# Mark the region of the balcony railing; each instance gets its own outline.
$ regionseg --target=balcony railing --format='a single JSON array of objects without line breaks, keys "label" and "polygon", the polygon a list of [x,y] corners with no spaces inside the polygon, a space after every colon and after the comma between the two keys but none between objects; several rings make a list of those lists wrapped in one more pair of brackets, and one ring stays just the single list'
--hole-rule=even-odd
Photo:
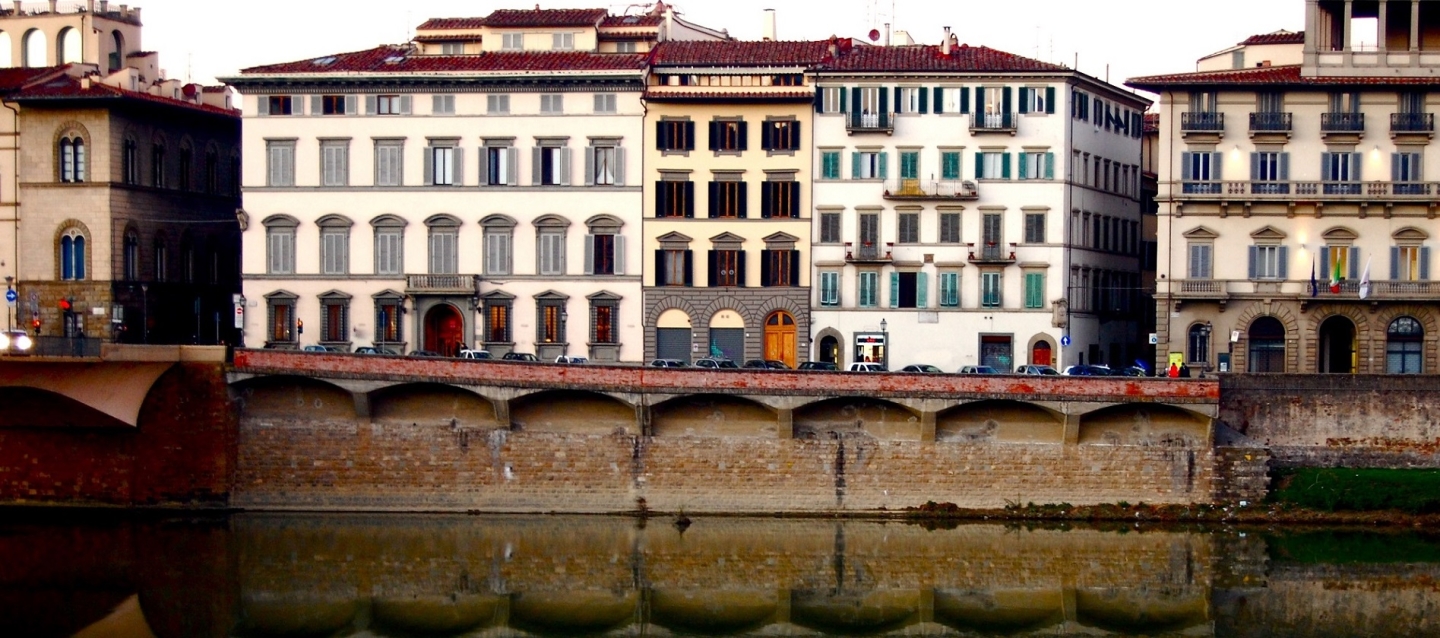
[{"label": "balcony railing", "polygon": [[1177,295],[1181,296],[1202,297],[1207,297],[1227,294],[1227,282],[1223,280],[1203,279],[1187,279],[1178,281]]},{"label": "balcony railing", "polygon": [[473,294],[477,289],[476,282],[477,276],[473,275],[449,274],[415,274],[406,276],[408,290],[417,292],[450,293],[456,293]]},{"label": "balcony railing", "polygon": [[1288,132],[1292,130],[1292,113],[1284,112],[1255,112],[1250,114],[1250,132]]},{"label": "balcony railing", "polygon": [[1321,123],[1321,130],[1325,133],[1347,133],[1364,131],[1364,114],[1351,112],[1327,112],[1322,114]]},{"label": "balcony railing", "polygon": [[1005,132],[1014,133],[1017,129],[1017,113],[978,113],[973,115],[970,129],[972,133],[981,132]]},{"label": "balcony railing", "polygon": [[[1312,298],[1309,288],[1309,281],[1284,281],[1272,279],[1257,280],[1177,279],[1171,281],[1170,290],[1172,296],[1179,299],[1227,299],[1233,290],[1241,294],[1292,295],[1303,301],[1323,302],[1329,300],[1359,300],[1359,281],[1347,280],[1340,282],[1338,293],[1331,293],[1328,281],[1320,280],[1318,293]],[[1371,290],[1366,300],[1440,300],[1440,281],[1410,281],[1382,280],[1371,282]]]},{"label": "balcony railing", "polygon": [[101,354],[102,338],[86,337],[38,336],[34,338],[34,346],[31,352],[34,356],[55,357],[99,358]]},{"label": "balcony railing", "polygon": [[1017,260],[1015,250],[1016,244],[1012,243],[1006,246],[996,242],[986,242],[979,245],[969,243],[969,250],[968,261],[977,264],[1008,264],[1013,263]]},{"label": "balcony railing", "polygon": [[890,262],[893,258],[893,242],[887,242],[882,244],[878,242],[860,242],[857,247],[854,242],[845,242],[845,258],[847,262]]},{"label": "balcony railing", "polygon": [[1391,113],[1391,132],[1408,133],[1429,133],[1434,131],[1434,113]]},{"label": "balcony railing", "polygon": [[1178,197],[1189,199],[1290,199],[1296,196],[1343,200],[1363,197],[1367,199],[1416,200],[1426,200],[1440,194],[1440,182],[1357,182],[1311,181],[1181,181]]},{"label": "balcony railing", "polygon": [[1182,113],[1181,124],[1182,132],[1224,132],[1224,114],[1219,112],[1186,112]]},{"label": "balcony railing", "polygon": [[903,179],[886,181],[883,197],[890,200],[973,200],[978,199],[978,188],[975,182],[967,180],[933,180]]},{"label": "balcony railing", "polygon": [[866,132],[884,133],[888,134],[893,133],[895,117],[893,113],[882,113],[860,112],[847,115],[847,131],[851,133]]}]

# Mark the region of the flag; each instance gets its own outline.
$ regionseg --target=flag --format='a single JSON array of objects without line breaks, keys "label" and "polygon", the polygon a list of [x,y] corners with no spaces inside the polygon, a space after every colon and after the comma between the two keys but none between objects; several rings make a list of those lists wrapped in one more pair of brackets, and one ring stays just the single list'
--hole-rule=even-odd
[{"label": "flag", "polygon": [[1360,299],[1366,299],[1369,295],[1371,286],[1369,274],[1370,268],[1370,262],[1373,257],[1373,255],[1368,258],[1361,277],[1358,290]]},{"label": "flag", "polygon": [[1342,259],[1332,259],[1332,270],[1329,283],[1330,292],[1337,294],[1341,291],[1342,269]]},{"label": "flag", "polygon": [[1314,297],[1318,295],[1319,287],[1318,281],[1316,277],[1316,273],[1314,257],[1312,253],[1312,265],[1309,284],[1309,290],[1310,296]]}]

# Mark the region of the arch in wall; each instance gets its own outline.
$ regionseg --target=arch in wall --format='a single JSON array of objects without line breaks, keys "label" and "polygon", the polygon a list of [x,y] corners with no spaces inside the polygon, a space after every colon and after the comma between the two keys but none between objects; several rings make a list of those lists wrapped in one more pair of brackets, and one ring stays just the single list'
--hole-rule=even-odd
[{"label": "arch in wall", "polygon": [[986,400],[962,404],[936,414],[936,441],[960,443],[1002,442],[1007,443],[1049,443],[1060,444],[1064,442],[1064,417],[1055,411],[1026,402],[1009,400]]},{"label": "arch in wall", "polygon": [[371,392],[369,397],[371,418],[374,422],[399,425],[456,426],[489,429],[498,427],[495,408],[492,402],[469,390],[450,385],[433,383],[415,383],[391,386]]},{"label": "arch in wall", "polygon": [[1081,416],[1078,443],[1097,445],[1133,445],[1172,448],[1202,448],[1210,441],[1210,418],[1179,407],[1155,403],[1129,403],[1103,408]]},{"label": "arch in wall", "polygon": [[603,393],[574,390],[548,390],[512,399],[510,403],[510,416],[513,429],[534,432],[587,434],[638,433],[635,407]]},{"label": "arch in wall", "polygon": [[833,363],[840,367],[845,367],[843,341],[843,335],[831,328],[827,328],[820,331],[820,336],[817,342],[817,351],[811,353],[812,360]]},{"label": "arch in wall", "polygon": [[744,312],[738,310],[723,308],[713,312],[708,321],[709,334],[708,341],[703,347],[708,349],[705,356],[730,359],[739,362],[746,358],[746,325]]},{"label": "arch in wall", "polygon": [[22,37],[22,66],[32,68],[51,66],[48,61],[48,48],[46,34],[38,29],[29,29]]},{"label": "arch in wall", "polygon": [[1326,318],[1321,322],[1317,333],[1318,339],[1316,371],[1325,374],[1352,374],[1356,371],[1358,334],[1357,325],[1346,316],[1338,314]]},{"label": "arch in wall", "polygon": [[57,65],[64,64],[79,63],[83,60],[82,40],[79,32],[71,27],[65,27],[58,34],[56,40],[55,60]]},{"label": "arch in wall", "polygon": [[326,421],[348,421],[356,418],[354,399],[349,391],[334,384],[308,377],[278,375],[252,378],[232,384],[232,395],[236,396],[242,419],[269,421],[321,422]]},{"label": "arch in wall", "polygon": [[674,359],[688,362],[691,358],[693,329],[691,317],[685,310],[678,308],[671,308],[660,314],[656,321],[656,358],[663,359]]},{"label": "arch in wall", "polygon": [[776,413],[767,406],[746,398],[727,395],[699,394],[673,398],[652,406],[650,420],[653,433],[655,437],[713,437],[728,436],[760,438],[765,437],[773,438],[777,430]]},{"label": "arch in wall", "polygon": [[427,596],[401,595],[390,597],[375,597],[371,604],[371,630],[381,635],[464,635],[491,627],[498,622],[506,598],[499,595],[455,593],[456,594]]},{"label": "arch in wall", "polygon": [[776,591],[770,590],[709,590],[698,593],[689,590],[653,589],[649,596],[649,608],[652,622],[671,631],[675,635],[720,636],[745,635],[758,635],[762,629],[771,623],[779,609]]},{"label": "arch in wall", "polygon": [[640,593],[633,591],[618,592],[601,590],[587,591],[528,592],[515,594],[510,598],[509,623],[511,627],[538,635],[602,635],[629,625],[636,619]]},{"label": "arch in wall", "polygon": [[841,397],[821,400],[796,408],[793,413],[793,426],[794,438],[820,440],[835,438],[865,438],[881,440],[898,440],[919,441],[921,432],[919,415],[906,406],[887,400],[867,397]]},{"label": "arch in wall", "polygon": [[968,634],[1013,636],[1032,634],[1064,622],[1065,616],[1064,591],[1057,589],[964,591],[938,590],[934,592],[934,618],[936,622]]},{"label": "arch in wall", "polygon": [[794,624],[829,635],[850,636],[887,634],[920,623],[920,603],[918,590],[884,590],[860,593],[802,590],[791,592],[791,620]]},{"label": "arch in wall", "polygon": [[1204,594],[1186,588],[1179,588],[1175,591],[1162,593],[1124,589],[1078,589],[1075,598],[1075,620],[1080,625],[1104,630],[1119,635],[1164,635],[1177,634],[1189,628],[1209,623],[1209,602]]},{"label": "arch in wall", "polygon": [[13,44],[10,32],[0,31],[0,67],[10,67],[15,66],[13,63]]}]

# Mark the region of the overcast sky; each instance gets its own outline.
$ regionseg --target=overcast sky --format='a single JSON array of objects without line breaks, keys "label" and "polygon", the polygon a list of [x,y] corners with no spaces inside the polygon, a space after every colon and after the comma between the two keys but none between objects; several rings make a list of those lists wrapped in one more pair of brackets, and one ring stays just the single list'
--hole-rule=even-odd
[{"label": "overcast sky", "polygon": [[[690,21],[728,31],[742,40],[759,37],[763,8],[776,8],[780,39],[823,39],[833,34],[861,38],[887,21],[910,34],[919,43],[939,43],[944,25],[952,27],[961,41],[1070,66],[1106,80],[1120,85],[1127,77],[1194,70],[1195,59],[1235,44],[1250,35],[1284,29],[1298,31],[1303,27],[1304,0],[1212,0],[1202,3],[1181,3],[1170,0],[1017,0],[980,2],[973,0],[676,0],[674,4]],[[468,0],[246,0],[235,1],[131,0],[144,9],[144,48],[159,52],[168,75],[208,83],[246,67],[303,59],[406,41],[415,27],[429,17],[482,16],[497,8],[534,8],[535,2]],[[614,13],[624,13],[628,5],[568,0],[541,2],[542,8],[607,7]]]}]

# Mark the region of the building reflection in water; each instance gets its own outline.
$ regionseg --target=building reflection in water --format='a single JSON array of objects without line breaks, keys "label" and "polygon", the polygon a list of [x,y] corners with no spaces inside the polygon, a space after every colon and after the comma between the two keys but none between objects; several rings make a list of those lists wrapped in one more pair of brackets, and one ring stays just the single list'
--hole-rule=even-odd
[{"label": "building reflection in water", "polygon": [[[701,518],[683,532],[664,521],[590,517],[312,516],[246,514],[225,518],[173,520],[52,520],[0,526],[0,619],[25,636],[487,636],[706,635],[1310,635],[1321,634],[1412,635],[1431,633],[1440,617],[1432,587],[1440,571],[1437,563],[1403,560],[1385,565],[1294,558],[1296,546],[1336,548],[1333,538],[1321,544],[1235,532],[1024,528],[979,524],[934,529],[898,522]],[[1424,555],[1440,545],[1412,534],[1407,545]]]}]

